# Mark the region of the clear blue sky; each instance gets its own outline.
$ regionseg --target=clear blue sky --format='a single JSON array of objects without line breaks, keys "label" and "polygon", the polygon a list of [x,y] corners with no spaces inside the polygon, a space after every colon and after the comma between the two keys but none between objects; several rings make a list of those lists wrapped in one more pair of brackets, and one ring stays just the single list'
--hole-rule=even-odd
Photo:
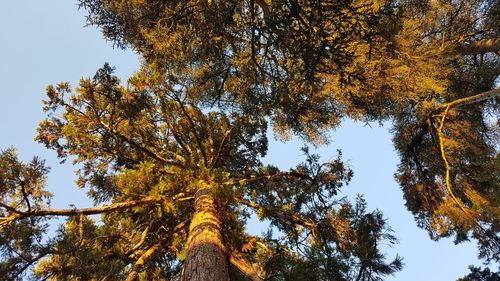
[{"label": "clear blue sky", "polygon": [[[16,146],[22,160],[29,160],[34,154],[43,157],[52,168],[48,182],[49,188],[54,194],[53,207],[65,208],[71,203],[79,207],[89,206],[90,202],[85,197],[85,190],[78,190],[74,184],[74,168],[70,163],[59,165],[54,152],[33,141],[38,122],[44,118],[40,101],[45,98],[45,86],[63,81],[70,81],[74,86],[80,78],[92,76],[106,61],[117,68],[117,74],[124,80],[139,67],[138,56],[131,52],[114,49],[95,28],[85,26],[85,11],[78,11],[75,1],[69,0],[18,0],[0,2],[0,149]],[[401,242],[392,249],[386,249],[390,259],[397,253],[404,257],[405,266],[402,272],[386,280],[426,280],[430,281],[455,280],[465,274],[469,264],[480,265],[481,261],[477,260],[475,243],[454,245],[451,240],[431,241],[425,231],[417,228],[412,216],[405,208],[401,192],[393,177],[399,159],[393,149],[388,127],[381,128],[375,124],[370,128],[347,121],[343,126],[332,133],[332,144],[317,151],[326,160],[336,155],[336,149],[340,148],[356,174],[345,194],[352,198],[356,193],[365,193],[370,209],[381,209]],[[264,160],[283,168],[289,168],[301,161],[300,143],[293,141],[287,143],[271,142],[269,155]]]}]

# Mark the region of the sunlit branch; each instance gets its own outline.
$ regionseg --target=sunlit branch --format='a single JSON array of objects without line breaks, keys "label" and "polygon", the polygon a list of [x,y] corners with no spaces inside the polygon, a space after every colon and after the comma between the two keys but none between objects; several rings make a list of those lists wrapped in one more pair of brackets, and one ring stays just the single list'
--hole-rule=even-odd
[{"label": "sunlit branch", "polygon": [[150,204],[161,203],[165,199],[151,198],[141,200],[122,202],[104,206],[91,208],[73,209],[50,209],[34,210],[26,212],[18,211],[11,215],[6,217],[0,217],[0,225],[8,224],[8,223],[30,217],[55,216],[62,216],[85,215],[92,215],[112,212],[131,208],[139,206],[150,205]]},{"label": "sunlit branch", "polygon": [[450,108],[450,104],[448,104],[440,120],[440,123],[437,131],[439,140],[439,142],[441,157],[445,166],[445,182],[448,193],[454,201],[460,208],[464,213],[468,214],[468,212],[463,204],[454,194],[451,187],[450,178],[450,166],[446,156],[444,144],[444,139],[443,132],[442,132],[446,118]]},{"label": "sunlit branch", "polygon": [[[437,131],[441,157],[443,161],[445,168],[445,184],[449,195],[455,203],[462,211],[465,215],[469,217],[480,230],[488,236],[492,237],[495,242],[500,246],[500,240],[496,236],[492,236],[487,234],[488,233],[479,222],[475,220],[471,210],[467,209],[464,205],[461,200],[456,197],[452,190],[451,182],[450,177],[451,170],[446,154],[444,142],[443,128],[446,120],[446,117],[451,107],[454,102],[452,102],[447,104],[445,109],[440,119],[439,124]],[[454,106],[456,106],[473,103],[475,101],[469,101],[466,97],[464,102],[455,103]],[[499,89],[496,89],[476,96],[481,96],[487,94],[491,92],[497,91],[497,96],[500,92]],[[485,98],[480,98],[476,100],[476,102],[487,99]],[[488,96],[492,97],[490,93]]]},{"label": "sunlit branch", "polygon": [[491,38],[489,39],[485,39],[458,46],[456,49],[460,54],[465,55],[469,55],[482,54],[486,53],[493,52],[497,53],[500,52],[500,38]]},{"label": "sunlit branch", "polygon": [[[133,281],[137,279],[139,273],[143,268],[145,263],[151,258],[152,258],[155,253],[163,247],[162,242],[160,241],[152,246],[146,251],[139,256],[132,268],[132,270],[127,277],[125,281]],[[137,250],[144,242],[151,226],[150,224],[141,235],[141,241],[137,244],[136,244],[132,250],[132,252]],[[187,220],[180,223],[169,231],[169,234],[177,232],[186,226],[188,221]]]},{"label": "sunlit branch", "polygon": [[480,102],[497,97],[500,97],[500,88],[497,88],[483,93],[472,96],[467,97],[458,99],[448,103],[437,106],[434,112],[437,112],[445,110],[449,107],[449,108],[453,108],[462,106],[474,103]]},{"label": "sunlit branch", "polygon": [[143,245],[146,240],[146,238],[153,223],[153,221],[150,222],[150,223],[144,230],[141,234],[141,236],[139,242],[135,244],[133,248],[126,254],[126,256],[130,256],[134,254],[133,253]]},{"label": "sunlit branch", "polygon": [[134,265],[131,272],[129,274],[126,279],[126,281],[135,281],[138,276],[140,269],[141,271],[144,265],[158,250],[162,248],[162,247],[161,243],[157,243],[154,245],[141,255]]}]

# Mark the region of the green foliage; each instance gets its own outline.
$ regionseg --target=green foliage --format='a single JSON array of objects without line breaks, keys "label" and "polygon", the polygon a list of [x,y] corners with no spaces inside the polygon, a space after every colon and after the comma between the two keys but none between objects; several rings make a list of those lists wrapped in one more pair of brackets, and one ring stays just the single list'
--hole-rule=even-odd
[{"label": "green foliage", "polygon": [[[87,188],[95,204],[109,204],[84,214],[103,213],[98,223],[84,217],[81,209],[57,211],[70,217],[54,238],[43,244],[40,240],[45,230],[49,194],[43,189],[46,169],[40,159],[26,165],[18,162],[12,149],[1,154],[0,170],[2,257],[0,272],[12,280],[19,279],[25,269],[36,264],[37,277],[66,280],[123,279],[151,249],[159,249],[140,269],[142,279],[177,279],[185,256],[194,196],[202,182],[208,185],[216,202],[225,248],[250,262],[261,276],[277,280],[377,280],[402,268],[401,258],[387,263],[378,246],[384,241],[396,242],[379,211],[368,213],[361,198],[353,205],[335,197],[353,175],[340,158],[323,165],[305,149],[306,161],[287,172],[259,162],[267,151],[267,129],[269,121],[280,138],[296,134],[317,145],[325,141],[324,132],[338,126],[343,118],[393,122],[394,142],[402,160],[396,176],[402,187],[409,210],[413,212],[419,225],[429,230],[433,238],[454,235],[458,243],[473,236],[480,242],[480,256],[498,260],[500,248],[499,228],[498,127],[498,94],[486,102],[460,103],[464,99],[493,89],[500,72],[499,59],[480,43],[498,38],[498,2],[486,0],[391,1],[345,0],[298,1],[286,0],[260,1],[80,0],[80,5],[89,11],[88,22],[99,26],[106,37],[121,47],[130,46],[145,58],[145,65],[123,86],[107,64],[92,79],[82,79],[74,92],[67,82],[48,87],[45,108],[49,117],[39,124],[37,140],[56,151],[63,162],[70,157],[80,166],[78,186]],[[246,221],[252,214],[270,222],[277,235],[252,236],[244,232]]]},{"label": "green foliage", "polygon": [[45,180],[45,176],[49,170],[45,165],[43,161],[35,157],[33,160],[26,164],[22,163],[18,160],[16,151],[12,148],[0,152],[0,255],[2,258],[0,262],[0,275],[6,280],[17,280],[22,278],[25,270],[31,267],[50,251],[50,246],[41,244],[41,242],[48,226],[45,218],[27,218],[16,221],[9,221],[8,216],[13,210],[30,211],[44,208],[48,206],[49,201],[51,194],[44,190]]},{"label": "green foliage", "polygon": [[[205,102],[204,106],[236,110],[259,117],[265,114],[271,122],[278,137],[287,138],[294,132],[317,144],[325,141],[324,132],[339,125],[342,118],[347,117],[365,121],[392,120],[396,147],[402,159],[397,177],[405,194],[408,208],[414,213],[419,225],[429,230],[433,239],[454,234],[458,242],[465,240],[471,235],[481,241],[480,255],[484,257],[498,256],[500,241],[498,234],[498,163],[498,98],[451,110],[444,125],[442,137],[438,137],[439,105],[479,94],[492,89],[500,72],[498,56],[490,52],[499,52],[498,46],[486,50],[480,44],[486,40],[498,40],[498,1],[481,0],[395,1],[292,1],[286,0],[258,1],[165,1],[80,0],[80,5],[89,11],[88,22],[100,27],[106,37],[122,47],[131,47],[141,53],[152,67],[163,75],[162,79],[185,89],[187,99]],[[446,168],[441,157],[439,140],[444,137],[446,157],[450,162],[451,183],[449,191],[445,183]]]},{"label": "green foliage", "polygon": [[124,1],[105,1],[83,0],[79,4],[89,11],[89,22],[100,26],[105,36],[121,47],[130,46],[141,53],[149,63],[165,75],[164,79],[185,89],[189,99],[205,101],[209,105],[216,105],[222,108],[235,107],[249,114],[257,115],[264,114],[270,116],[277,131],[287,135],[290,131],[300,133],[317,142],[323,141],[321,133],[339,123],[343,113],[342,107],[332,95],[323,93],[325,75],[332,75],[329,80],[345,85],[352,80],[358,81],[361,77],[358,70],[348,68],[356,57],[355,48],[357,44],[378,44],[376,29],[389,6],[385,1],[367,1],[363,0],[347,1],[271,1],[271,6],[267,9],[253,1]]},{"label": "green foliage", "polygon": [[[445,166],[440,150],[438,129],[444,111],[436,109],[438,103],[435,97],[402,111],[394,121],[394,142],[401,157],[401,163],[396,176],[404,191],[407,207],[413,212],[419,225],[427,229],[433,239],[454,235],[457,242],[465,241],[471,236],[479,241],[480,257],[498,260],[500,249],[500,238],[498,234],[500,228],[499,198],[500,182],[498,176],[500,172],[498,144],[500,140],[498,132],[498,98],[481,103],[468,104],[449,111],[444,122],[442,139],[447,160],[451,168],[451,181],[452,191],[465,208],[465,212],[450,196],[446,186],[445,173]],[[498,58],[491,56],[484,56],[484,61],[476,61],[469,58],[458,59],[452,63],[456,68],[450,75],[450,84],[448,88],[448,96],[443,102],[451,102],[486,91],[494,87],[495,80],[500,73],[500,66]]]},{"label": "green foliage", "polygon": [[[236,111],[204,111],[199,105],[204,103],[187,99],[184,91],[157,79],[155,70],[144,68],[132,77],[126,87],[121,84],[107,64],[91,79],[83,79],[74,93],[67,83],[48,87],[45,108],[49,116],[39,124],[37,140],[56,151],[63,161],[71,156],[80,167],[78,185],[89,189],[89,196],[98,204],[109,204],[91,210],[67,210],[39,213],[22,209],[2,197],[2,217],[13,221],[0,230],[2,234],[20,230],[8,230],[22,222],[16,215],[43,220],[50,214],[69,215],[68,220],[47,243],[39,241],[41,249],[27,248],[37,258],[29,259],[29,266],[35,266],[34,274],[37,278],[55,280],[77,280],[124,279],[150,248],[159,248],[140,270],[140,279],[178,279],[185,258],[190,221],[194,211],[193,199],[201,182],[209,182],[211,192],[217,203],[217,215],[221,222],[223,240],[228,251],[250,262],[260,276],[267,276],[269,280],[297,280],[292,273],[303,268],[315,269],[321,280],[339,277],[346,281],[356,274],[363,280],[376,280],[401,269],[400,257],[388,264],[378,248],[384,241],[396,243],[380,212],[366,213],[364,201],[360,199],[355,206],[333,199],[353,175],[340,158],[325,164],[318,163],[319,156],[313,155],[305,148],[306,161],[290,171],[283,171],[271,166],[265,168],[260,161],[267,151],[266,120]],[[252,236],[245,232],[246,221],[253,212],[262,212],[262,218],[271,221],[273,228],[285,236]],[[5,253],[3,257],[13,256],[2,269],[3,275],[22,274],[24,262],[19,260],[21,254],[13,250]],[[20,188],[15,184],[1,186],[7,193]],[[28,235],[42,235],[43,229],[33,234],[32,226],[26,224]],[[85,215],[99,213],[101,217],[97,223]],[[142,201],[133,205],[112,211],[111,207]],[[44,175],[47,171],[39,164],[34,171]],[[38,203],[43,198],[34,196],[28,199]],[[8,168],[2,170],[2,177],[9,175]],[[9,244],[17,239],[9,237]]]}]

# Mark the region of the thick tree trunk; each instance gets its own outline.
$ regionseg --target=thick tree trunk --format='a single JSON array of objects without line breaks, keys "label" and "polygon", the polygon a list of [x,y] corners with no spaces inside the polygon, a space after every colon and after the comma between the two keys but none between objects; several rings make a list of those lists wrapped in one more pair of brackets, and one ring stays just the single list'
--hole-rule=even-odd
[{"label": "thick tree trunk", "polygon": [[222,240],[221,223],[217,215],[217,208],[208,185],[204,182],[200,182],[200,186],[195,195],[195,212],[192,219],[189,232],[187,255],[185,261],[182,279],[184,281],[229,281],[228,261],[225,247]]}]

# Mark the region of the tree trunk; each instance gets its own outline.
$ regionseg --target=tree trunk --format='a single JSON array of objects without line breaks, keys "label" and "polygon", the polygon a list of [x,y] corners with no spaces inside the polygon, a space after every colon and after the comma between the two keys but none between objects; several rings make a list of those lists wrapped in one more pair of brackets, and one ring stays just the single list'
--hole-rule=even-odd
[{"label": "tree trunk", "polygon": [[182,281],[229,281],[228,261],[225,247],[222,240],[221,223],[217,215],[217,208],[208,185],[204,182],[200,182],[198,189],[195,194],[195,211],[190,225],[187,254],[184,265]]}]

